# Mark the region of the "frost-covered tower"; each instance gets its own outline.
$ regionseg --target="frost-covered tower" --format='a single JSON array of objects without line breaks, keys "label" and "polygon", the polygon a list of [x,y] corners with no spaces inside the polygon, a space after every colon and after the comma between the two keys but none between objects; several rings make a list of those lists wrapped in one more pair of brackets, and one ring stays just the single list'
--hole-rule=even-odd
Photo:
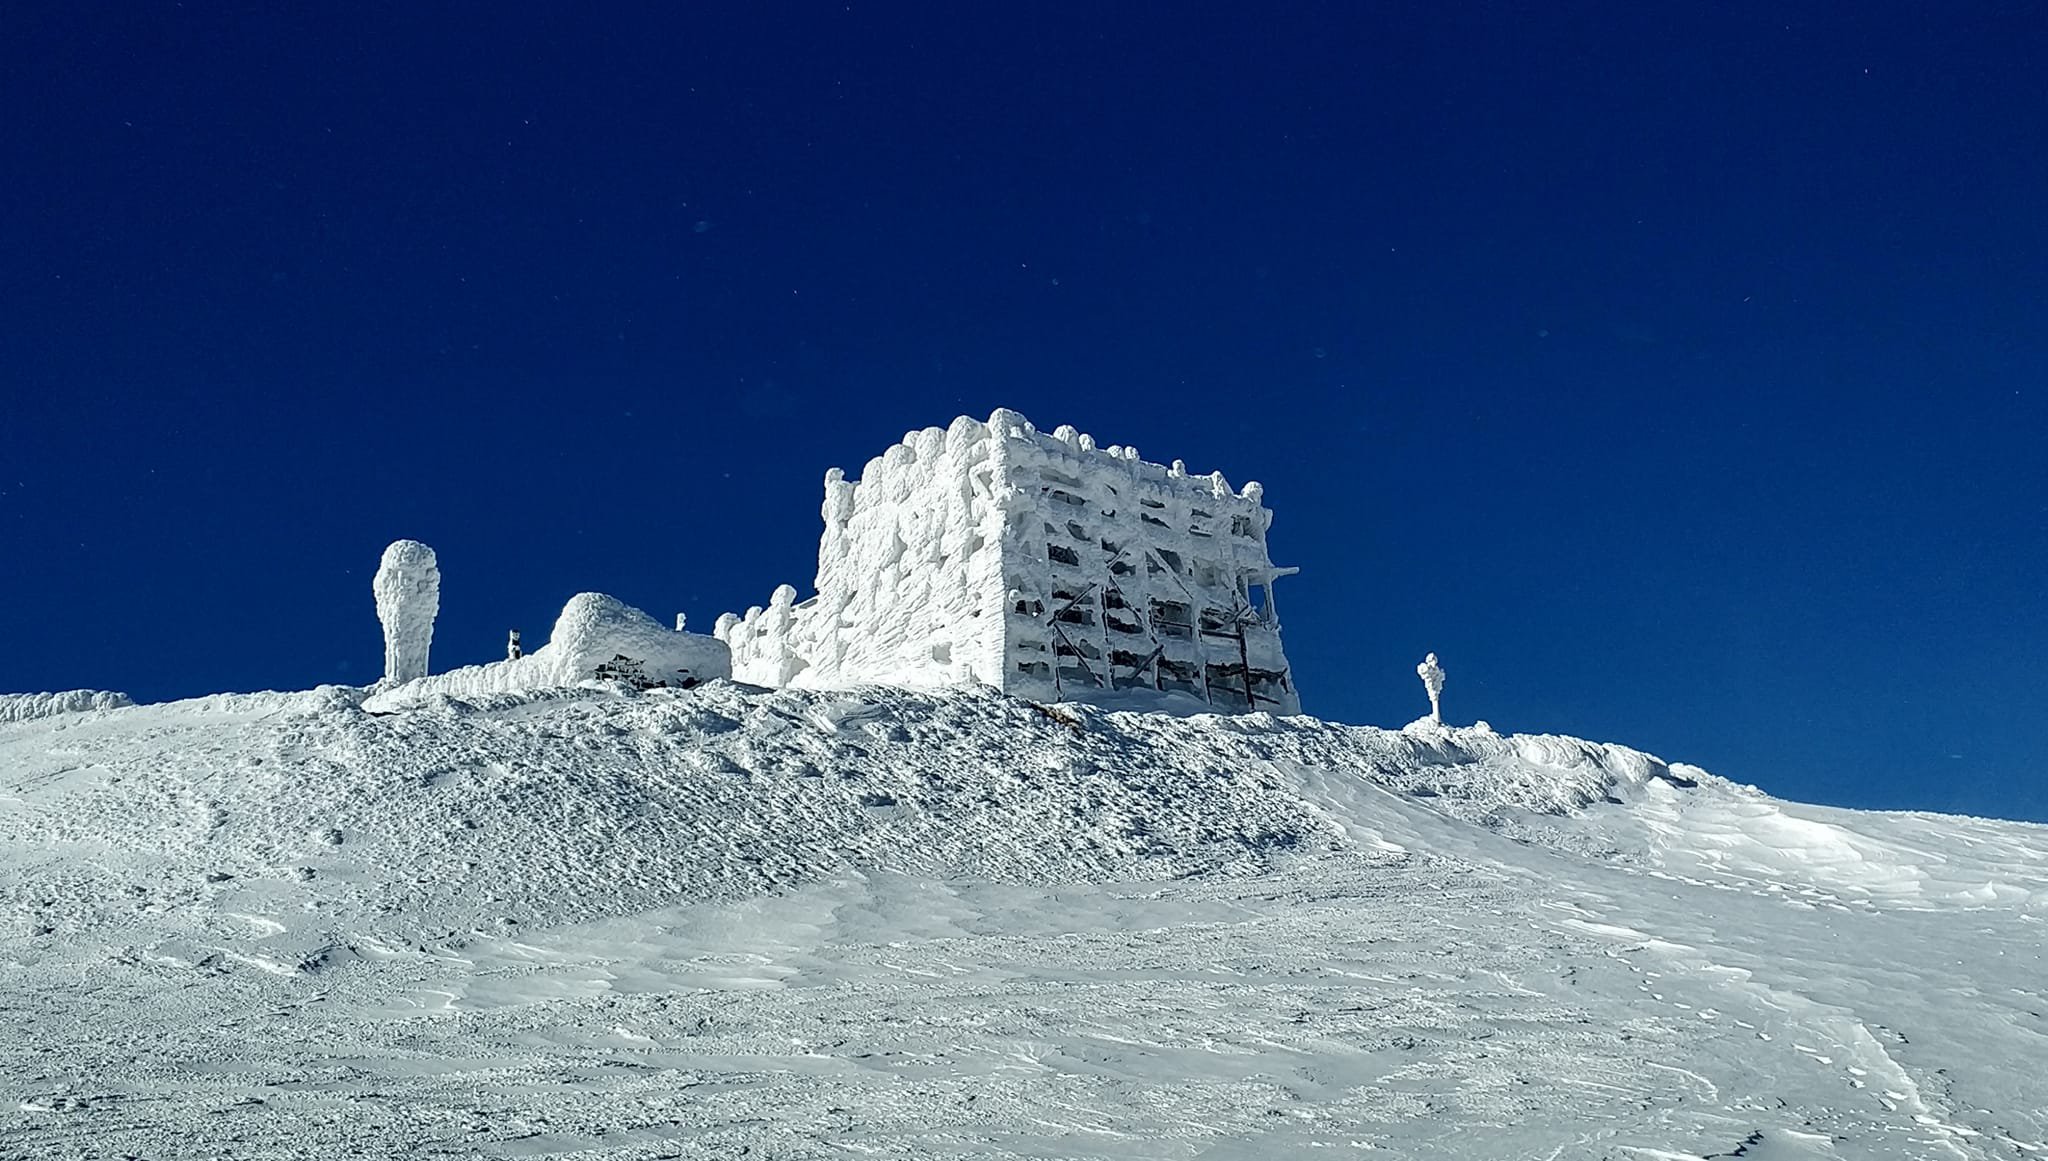
[{"label": "frost-covered tower", "polygon": [[1086,700],[1125,690],[1175,691],[1202,699],[1220,710],[1298,713],[1299,701],[1282,648],[1272,585],[1296,569],[1274,567],[1265,542],[1272,517],[1256,482],[1234,492],[1220,473],[1192,477],[1177,460],[1171,467],[1141,461],[1134,448],[1104,447],[1068,426],[1045,435],[1017,412],[998,409],[985,423],[966,417],[910,435],[866,465],[858,482],[834,468],[826,477],[816,596],[799,603],[789,585],[778,588],[769,608],[720,618],[717,635],[731,647],[734,676],[762,684],[828,688],[870,683],[928,686],[977,681],[1042,700]]}]

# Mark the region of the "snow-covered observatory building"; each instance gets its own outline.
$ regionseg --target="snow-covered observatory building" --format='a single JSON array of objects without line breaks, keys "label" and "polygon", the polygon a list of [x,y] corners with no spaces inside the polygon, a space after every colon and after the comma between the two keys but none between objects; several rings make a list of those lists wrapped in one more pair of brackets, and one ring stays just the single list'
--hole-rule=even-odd
[{"label": "snow-covered observatory building", "polygon": [[1281,644],[1272,584],[1297,569],[1274,567],[1266,543],[1272,515],[1256,482],[1234,492],[1220,473],[1193,477],[1178,460],[1171,467],[1142,461],[1134,448],[1100,446],[1065,425],[1048,436],[1015,411],[996,410],[985,423],[968,417],[913,433],[867,464],[857,482],[835,467],[826,476],[816,595],[799,603],[791,586],[778,587],[768,607],[719,618],[716,635],[729,645],[735,678],[764,685],[830,688],[872,683],[921,687],[976,681],[1040,700],[1088,700],[1122,691],[1178,692],[1202,699],[1220,711],[1299,712],[1299,700]]}]

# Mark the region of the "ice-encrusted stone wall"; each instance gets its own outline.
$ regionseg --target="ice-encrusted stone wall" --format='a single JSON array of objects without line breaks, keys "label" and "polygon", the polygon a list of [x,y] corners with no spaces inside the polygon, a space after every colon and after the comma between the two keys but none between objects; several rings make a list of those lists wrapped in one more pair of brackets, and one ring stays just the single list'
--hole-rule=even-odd
[{"label": "ice-encrusted stone wall", "polygon": [[1221,474],[1191,476],[1182,464],[1147,464],[1131,448],[1103,447],[1067,426],[1045,435],[1020,414],[1006,410],[912,433],[867,464],[857,482],[835,469],[827,474],[816,596],[799,604],[790,586],[779,587],[769,606],[720,618],[716,634],[731,647],[734,676],[757,684],[828,688],[868,683],[926,686],[978,681],[1048,700],[1098,697],[1138,689],[1185,693],[1223,709],[1298,712],[1299,702],[1281,646],[1270,586],[1290,570],[1273,567],[1265,543],[1272,517],[1257,483],[1234,492]]},{"label": "ice-encrusted stone wall", "polygon": [[867,464],[858,483],[836,468],[826,474],[816,597],[797,605],[794,588],[780,586],[767,607],[750,609],[744,618],[721,617],[718,633],[732,648],[735,677],[760,684],[824,688],[869,683],[918,687],[974,681],[1000,685],[1004,652],[1001,533],[1005,523],[1005,498],[995,486],[990,459],[994,446],[980,423],[963,417],[947,429],[931,428],[912,433]]}]

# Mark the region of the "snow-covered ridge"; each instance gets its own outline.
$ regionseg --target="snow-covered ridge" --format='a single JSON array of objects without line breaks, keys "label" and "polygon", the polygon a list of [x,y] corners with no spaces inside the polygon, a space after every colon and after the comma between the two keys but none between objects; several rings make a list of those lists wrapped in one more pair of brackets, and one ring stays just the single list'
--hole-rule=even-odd
[{"label": "snow-covered ridge", "polygon": [[128,695],[119,692],[90,690],[73,690],[56,692],[0,694],[0,723],[27,721],[51,715],[127,707],[134,704]]},{"label": "snow-covered ridge", "polygon": [[[38,788],[0,818],[0,839],[47,850],[80,843],[203,872],[277,882],[334,864],[325,833],[346,835],[346,860],[395,875],[393,914],[449,908],[476,915],[496,907],[629,909],[666,900],[751,895],[847,866],[1039,881],[1170,876],[1263,865],[1272,855],[1379,841],[1349,832],[1318,801],[1361,788],[1438,816],[1573,852],[1732,878],[1811,883],[1876,901],[1914,904],[1982,888],[1994,902],[2040,905],[2043,883],[1929,864],[1883,832],[1854,838],[1863,891],[1839,868],[1846,835],[1879,816],[1798,806],[1626,747],[1550,735],[1500,735],[1485,727],[1384,730],[1263,714],[1174,716],[1030,703],[977,686],[942,692],[758,690],[718,680],[691,690],[562,689],[433,696],[380,706],[349,689],[212,698],[137,708],[106,719],[73,719],[55,749],[31,722],[0,731],[0,772]],[[465,904],[445,896],[458,883],[485,894]]]},{"label": "snow-covered ridge", "polygon": [[1279,641],[1262,495],[1004,412],[910,434],[855,482],[828,475],[817,598],[790,588],[707,639],[594,592],[572,597],[541,650],[512,633],[505,661],[428,674],[439,564],[425,544],[394,544],[372,588],[386,633],[386,679],[371,687],[223,695],[143,707],[99,691],[0,696],[0,999],[22,1034],[0,1038],[0,1153],[11,1155],[543,1155],[1247,1158],[1355,1154],[1425,1157],[2048,1157],[2039,1079],[2048,826],[1798,805],[1619,744],[1443,724],[1437,656],[1418,665],[1431,713],[1397,732],[1280,714],[1298,704]]},{"label": "snow-covered ridge", "polygon": [[2039,924],[2048,917],[2048,827],[1800,806],[1621,745],[1419,723],[1398,732],[1265,714],[1177,716],[1031,702],[986,689],[768,690],[715,680],[687,690],[610,685],[427,696],[374,713],[359,688],[233,695],[0,724],[0,965],[35,1034],[0,1043],[0,1141],[37,1156],[72,1153],[86,1134],[134,1153],[401,1155],[454,1135],[477,1155],[680,1156],[985,1155],[996,1137],[1021,1156],[1074,1156],[1072,1110],[1087,1109],[1091,1157],[1292,1156],[1363,1140],[1399,1156],[2026,1156],[2048,1151],[2048,1124],[2027,1059],[2040,1043]]}]

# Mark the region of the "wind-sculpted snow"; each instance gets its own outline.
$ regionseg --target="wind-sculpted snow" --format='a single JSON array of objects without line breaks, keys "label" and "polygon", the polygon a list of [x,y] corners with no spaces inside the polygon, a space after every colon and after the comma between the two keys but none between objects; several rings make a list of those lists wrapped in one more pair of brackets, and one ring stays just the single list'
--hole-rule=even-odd
[{"label": "wind-sculpted snow", "polygon": [[0,1157],[566,1155],[587,1158],[852,1156],[1240,1158],[1356,1154],[1420,1157],[2026,1157],[2048,1152],[2038,1066],[2048,1045],[2042,930],[2048,918],[2048,827],[1800,806],[1619,745],[1419,724],[1394,732],[1264,715],[1178,717],[1030,703],[982,690],[765,691],[718,681],[689,690],[596,687],[430,696],[379,713],[359,689],[237,695],[0,725],[0,1022]]},{"label": "wind-sculpted snow", "polygon": [[730,677],[730,655],[724,644],[711,637],[670,630],[642,611],[608,595],[588,592],[571,597],[556,621],[546,645],[527,655],[423,677],[374,693],[363,705],[373,712],[390,712],[450,698],[476,699],[506,694],[529,694],[568,687],[607,675],[642,685],[689,687],[709,679]]},{"label": "wind-sculpted snow", "polygon": [[127,695],[119,692],[88,690],[72,690],[59,692],[15,694],[0,694],[0,723],[23,722],[52,715],[127,707],[134,703]]}]

